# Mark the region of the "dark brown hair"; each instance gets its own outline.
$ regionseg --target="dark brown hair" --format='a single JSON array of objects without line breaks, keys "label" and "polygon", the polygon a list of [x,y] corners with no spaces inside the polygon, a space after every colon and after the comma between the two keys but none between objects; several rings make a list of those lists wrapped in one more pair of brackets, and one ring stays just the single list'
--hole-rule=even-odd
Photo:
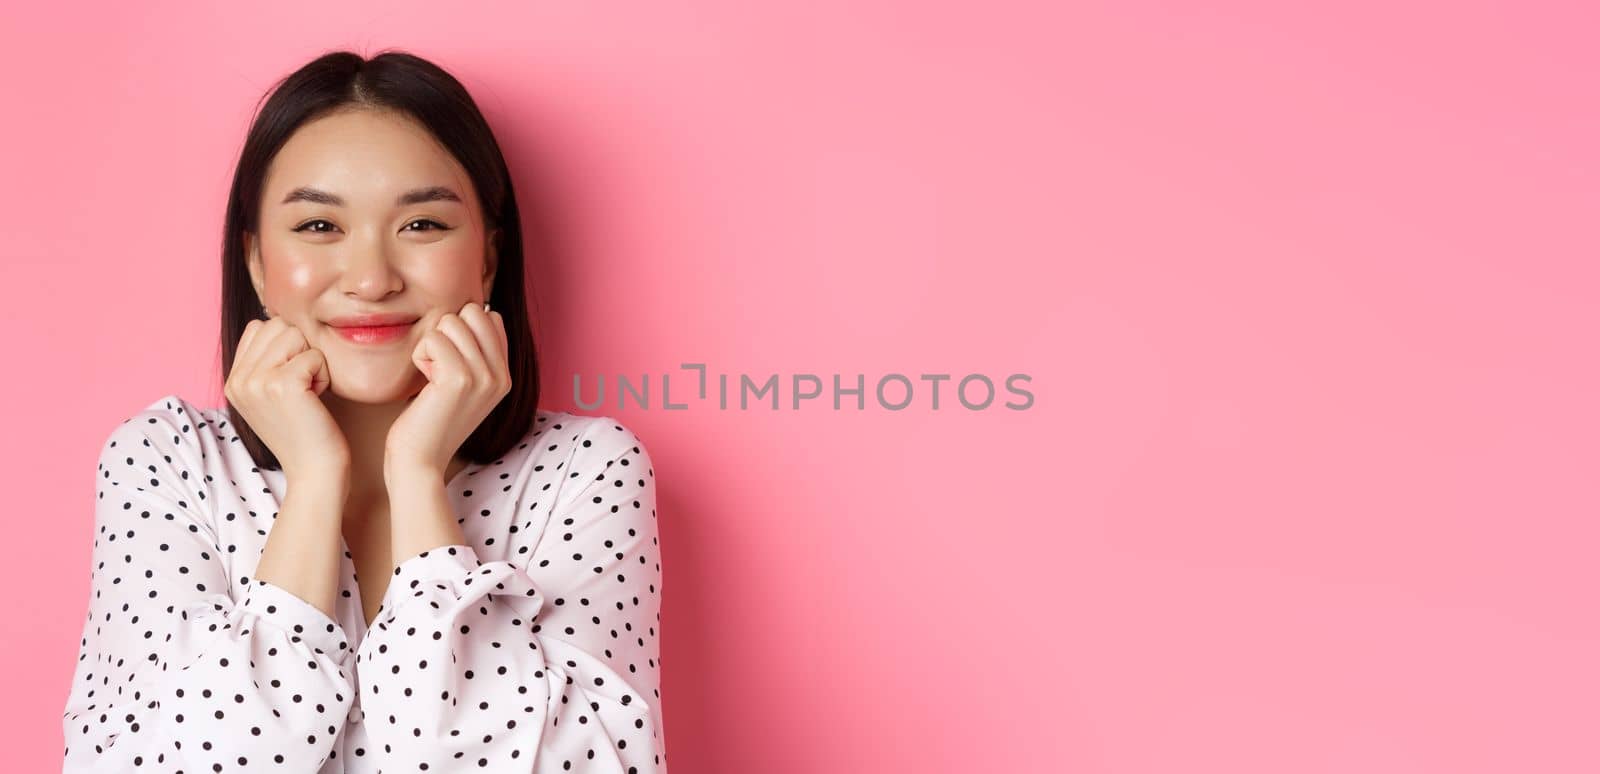
[{"label": "dark brown hair", "polygon": [[[468,92],[456,78],[432,62],[402,51],[386,50],[369,59],[348,51],[326,53],[281,79],[264,98],[250,127],[235,169],[226,210],[222,250],[221,356],[223,379],[231,372],[238,342],[251,319],[266,319],[248,273],[243,236],[258,233],[262,192],[270,162],[301,125],[339,110],[361,107],[397,111],[420,123],[464,166],[482,205],[486,230],[498,229],[496,276],[488,302],[502,314],[508,338],[508,363],[512,389],[467,438],[458,453],[473,463],[486,464],[504,455],[530,428],[537,412],[539,393],[538,359],[527,305],[522,225],[508,169],[492,131]],[[229,402],[226,410],[237,435],[259,467],[278,471],[281,463]]]}]

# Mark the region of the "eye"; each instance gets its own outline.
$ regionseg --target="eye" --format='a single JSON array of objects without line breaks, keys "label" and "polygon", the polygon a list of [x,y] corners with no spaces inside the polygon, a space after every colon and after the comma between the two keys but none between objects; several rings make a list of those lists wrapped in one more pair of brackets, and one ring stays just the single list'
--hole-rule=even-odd
[{"label": "eye", "polygon": [[318,224],[325,224],[330,227],[337,228],[327,221],[322,219],[318,219],[302,224],[292,230],[296,232],[304,232],[309,230],[312,233],[329,233],[328,231],[320,229],[311,229],[308,227]]},{"label": "eye", "polygon": [[[435,221],[427,219],[421,219],[407,224],[407,228],[402,230],[414,230],[418,231],[433,230],[448,230],[450,229]],[[428,229],[411,229],[408,227],[423,224],[429,224],[434,228]]]}]

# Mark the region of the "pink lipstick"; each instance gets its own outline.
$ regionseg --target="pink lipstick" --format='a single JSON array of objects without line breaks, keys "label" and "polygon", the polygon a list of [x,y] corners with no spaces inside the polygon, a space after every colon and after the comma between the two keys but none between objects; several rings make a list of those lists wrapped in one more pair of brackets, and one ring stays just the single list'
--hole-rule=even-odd
[{"label": "pink lipstick", "polygon": [[343,338],[354,343],[375,345],[393,342],[407,336],[411,327],[420,318],[415,315],[400,313],[341,316],[328,320],[328,324]]}]

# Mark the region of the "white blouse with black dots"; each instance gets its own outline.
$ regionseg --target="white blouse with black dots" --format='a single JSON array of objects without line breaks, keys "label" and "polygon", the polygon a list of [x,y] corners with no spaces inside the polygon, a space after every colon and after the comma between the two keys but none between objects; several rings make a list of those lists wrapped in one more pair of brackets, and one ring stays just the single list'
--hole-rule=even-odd
[{"label": "white blouse with black dots", "polygon": [[200,409],[170,394],[117,426],[100,450],[90,592],[77,665],[63,716],[65,772],[319,772],[666,772],[659,674],[660,557],[652,463],[643,443],[614,419],[540,410],[526,437],[492,464],[469,463],[447,486],[467,543],[425,551],[400,563],[369,631],[348,545],[344,545],[336,618],[253,573],[286,490],[283,472],[259,470],[232,430],[224,408]]}]

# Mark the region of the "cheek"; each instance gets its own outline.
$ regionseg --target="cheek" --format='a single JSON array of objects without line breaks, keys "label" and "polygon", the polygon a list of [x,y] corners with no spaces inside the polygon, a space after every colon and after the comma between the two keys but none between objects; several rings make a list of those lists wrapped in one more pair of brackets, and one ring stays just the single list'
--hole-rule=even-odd
[{"label": "cheek", "polygon": [[323,272],[312,259],[301,260],[291,254],[280,254],[267,264],[266,283],[270,289],[278,293],[291,296],[311,291],[326,280]]},{"label": "cheek", "polygon": [[292,289],[308,289],[316,285],[318,271],[314,266],[308,263],[299,263],[290,266],[290,270],[284,273],[286,285]]},{"label": "cheek", "polygon": [[408,273],[411,281],[426,288],[429,294],[444,299],[470,298],[481,290],[482,255],[468,248],[453,248],[446,250],[430,251],[427,255],[412,263]]},{"label": "cheek", "polygon": [[291,245],[274,248],[264,245],[263,260],[265,295],[284,313],[292,314],[291,310],[314,299],[326,286],[337,278],[327,275],[326,259],[319,260],[311,256],[301,254]]}]

